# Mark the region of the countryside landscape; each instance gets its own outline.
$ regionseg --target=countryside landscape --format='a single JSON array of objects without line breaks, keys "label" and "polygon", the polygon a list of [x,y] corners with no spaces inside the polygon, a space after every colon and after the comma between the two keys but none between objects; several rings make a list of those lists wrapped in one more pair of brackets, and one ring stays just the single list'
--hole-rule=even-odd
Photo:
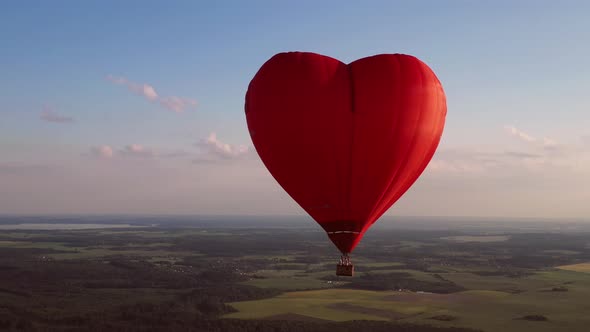
[{"label": "countryside landscape", "polygon": [[404,218],[385,221],[370,231],[352,257],[356,270],[355,277],[337,277],[334,272],[338,257],[323,231],[309,220],[295,217],[145,217],[7,217],[0,218],[0,329],[11,331],[89,330],[93,331],[178,330],[203,331],[444,331],[586,331],[590,318],[590,224],[578,222],[521,221],[515,229],[509,221]]},{"label": "countryside landscape", "polygon": [[266,1],[32,1],[0,1],[0,332],[590,332],[590,1],[402,1],[380,0]]}]

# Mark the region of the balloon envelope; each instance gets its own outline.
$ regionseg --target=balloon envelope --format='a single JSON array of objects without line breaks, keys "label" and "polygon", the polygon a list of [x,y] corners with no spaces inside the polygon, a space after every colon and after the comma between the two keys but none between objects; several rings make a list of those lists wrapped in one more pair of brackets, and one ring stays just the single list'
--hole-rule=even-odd
[{"label": "balloon envelope", "polygon": [[417,179],[430,161],[440,141],[446,116],[446,98],[441,84],[431,69],[416,57],[400,54],[383,54],[360,59],[348,64],[327,56],[304,52],[289,52],[276,54],[262,66],[252,80],[247,91],[245,109],[248,127],[255,149],[271,174],[284,189],[325,231],[341,252],[350,253],[358,243],[367,229],[403,195]]}]

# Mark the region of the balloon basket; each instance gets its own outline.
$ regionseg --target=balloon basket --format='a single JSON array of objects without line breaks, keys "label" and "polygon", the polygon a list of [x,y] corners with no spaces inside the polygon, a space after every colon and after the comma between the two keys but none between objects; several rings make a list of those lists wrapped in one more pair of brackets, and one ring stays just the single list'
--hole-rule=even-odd
[{"label": "balloon basket", "polygon": [[354,274],[354,265],[351,264],[349,265],[338,264],[336,270],[336,275],[339,276],[353,276]]},{"label": "balloon basket", "polygon": [[336,268],[336,275],[339,276],[353,276],[354,274],[354,265],[352,264],[348,254],[344,254],[341,258],[339,263]]}]

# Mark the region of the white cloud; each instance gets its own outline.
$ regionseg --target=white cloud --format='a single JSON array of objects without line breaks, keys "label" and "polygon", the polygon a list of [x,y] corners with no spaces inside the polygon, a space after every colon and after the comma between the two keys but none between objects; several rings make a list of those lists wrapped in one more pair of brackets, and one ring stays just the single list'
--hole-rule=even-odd
[{"label": "white cloud", "polygon": [[557,146],[557,142],[555,140],[548,138],[544,137],[546,138],[543,138],[543,145],[548,148],[556,147]]},{"label": "white cloud", "polygon": [[207,161],[226,160],[239,159],[249,155],[250,149],[244,145],[234,145],[222,142],[218,139],[216,133],[211,133],[208,137],[200,140],[196,145],[200,148],[201,152],[200,156],[196,161]]},{"label": "white cloud", "polygon": [[105,159],[109,159],[117,157],[136,157],[147,158],[154,157],[155,153],[150,149],[138,144],[130,144],[118,149],[118,150],[108,145],[94,146],[90,148],[90,155],[98,158]]},{"label": "white cloud", "polygon": [[540,140],[519,129],[511,125],[507,125],[503,127],[509,134],[522,140],[526,142],[531,143],[540,144],[543,148],[548,150],[555,149],[559,149],[559,144],[553,139],[546,137],[544,137]]},{"label": "white cloud", "polygon": [[[252,147],[235,162],[205,162],[191,165],[187,161],[195,158],[195,151],[166,151],[159,147],[149,145],[160,159],[124,158],[121,153],[125,145],[112,145],[113,159],[101,163],[86,157],[76,161],[68,160],[62,166],[49,169],[39,166],[16,163],[0,163],[0,211],[7,213],[91,213],[220,214],[305,214],[272,177],[259,159],[249,157],[256,156]],[[452,149],[443,145],[437,152],[425,175],[393,207],[388,213],[399,215],[455,215],[553,217],[586,217],[590,215],[590,206],[587,202],[590,195],[590,140],[584,151],[580,139],[563,145],[563,155],[543,149],[540,142],[516,147],[509,142],[501,146],[503,132],[500,126],[496,143],[489,146],[474,143],[472,147],[465,146]],[[239,145],[228,144],[215,135],[210,135],[199,142],[201,160],[221,160],[221,156],[209,154],[209,148],[228,156],[239,154]],[[131,151],[139,152],[150,149],[136,144],[127,146]],[[184,157],[179,159],[168,159],[168,154]],[[578,168],[570,166],[578,162]]]},{"label": "white cloud", "polygon": [[169,97],[160,98],[159,103],[162,106],[168,109],[178,113],[182,112],[186,109],[197,105],[196,101],[192,99],[173,96]]},{"label": "white cloud", "polygon": [[127,79],[122,77],[118,77],[110,74],[105,78],[115,84],[123,85],[127,85],[128,83]]},{"label": "white cloud", "polygon": [[440,149],[435,155],[433,159],[429,164],[427,169],[435,174],[440,173],[453,173],[467,175],[482,175],[497,167],[505,161],[502,155],[498,153],[488,152],[482,152],[475,149],[465,148],[461,149]]},{"label": "white cloud", "polygon": [[72,117],[62,115],[57,112],[53,109],[46,105],[44,105],[42,110],[40,114],[40,119],[48,122],[59,123],[70,123],[74,122],[74,118]]},{"label": "white cloud", "polygon": [[143,84],[143,85],[138,87],[137,89],[137,93],[143,96],[150,101],[154,101],[158,99],[158,95],[155,90],[151,85]]},{"label": "white cloud", "polygon": [[535,142],[536,140],[537,139],[511,125],[507,125],[503,127],[507,132],[516,137],[527,142]]},{"label": "white cloud", "polygon": [[100,146],[95,146],[90,148],[91,155],[101,158],[108,159],[113,158],[114,154],[113,148],[107,145],[102,145]]},{"label": "white cloud", "polygon": [[159,95],[153,86],[145,83],[138,83],[131,81],[126,78],[112,75],[108,75],[106,79],[115,84],[125,86],[132,92],[143,97],[150,102],[157,103],[161,106],[176,113],[182,112],[189,108],[197,106],[197,102],[193,99],[175,96],[163,97]]},{"label": "white cloud", "polygon": [[194,153],[190,153],[184,150],[173,149],[169,150],[155,150],[140,144],[135,144],[130,144],[119,147],[115,147],[107,145],[100,145],[89,147],[89,153],[82,154],[82,156],[89,156],[102,159],[117,159],[121,160],[121,158],[156,158],[160,160],[180,160],[194,157]]},{"label": "white cloud", "polygon": [[558,169],[563,172],[586,172],[585,169],[590,170],[590,152],[578,144],[560,144],[556,140],[545,137],[538,139],[512,126],[505,126],[504,129],[511,135],[527,143],[516,150],[513,146],[507,147],[497,146],[484,151],[475,148],[441,149],[436,153],[428,168],[433,174],[442,173],[453,173],[465,175],[487,175],[500,176],[514,174],[522,174],[522,172],[544,172]]},{"label": "white cloud", "polygon": [[142,84],[133,82],[123,77],[119,77],[111,75],[108,75],[106,79],[117,85],[122,85],[127,86],[128,90],[138,95],[142,96],[149,101],[152,102],[158,99],[159,96],[153,86],[145,83]]},{"label": "white cloud", "polygon": [[137,157],[146,158],[153,157],[156,155],[155,154],[152,150],[148,149],[141,145],[137,144],[131,144],[124,147],[124,148],[120,150],[120,154],[124,156],[133,157]]},{"label": "white cloud", "polygon": [[153,149],[137,143],[130,144],[120,147],[113,147],[106,145],[96,146],[90,147],[90,155],[106,159],[111,158],[151,158],[159,160],[186,160],[191,157],[195,163],[206,162],[216,162],[226,160],[230,160],[243,159],[250,155],[251,151],[248,146],[230,144],[219,141],[215,133],[211,133],[208,137],[202,139],[195,144],[199,149],[198,153],[195,157],[194,151],[190,153],[186,151],[170,149],[157,151]]}]

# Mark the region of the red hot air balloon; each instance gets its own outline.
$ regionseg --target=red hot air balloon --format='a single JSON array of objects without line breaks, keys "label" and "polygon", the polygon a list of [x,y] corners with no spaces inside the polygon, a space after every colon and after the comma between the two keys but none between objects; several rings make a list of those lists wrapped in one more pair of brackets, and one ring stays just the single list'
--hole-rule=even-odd
[{"label": "red hot air balloon", "polygon": [[277,53],[262,66],[251,81],[246,95],[245,110],[248,127],[255,149],[271,174],[284,189],[327,233],[330,239],[342,253],[341,265],[350,266],[350,271],[343,273],[352,275],[352,267],[348,257],[369,227],[399,199],[414,183],[429,163],[440,141],[446,117],[446,98],[441,84],[432,70],[416,57],[400,54],[384,54],[363,58],[347,64],[327,56],[305,52]]}]

